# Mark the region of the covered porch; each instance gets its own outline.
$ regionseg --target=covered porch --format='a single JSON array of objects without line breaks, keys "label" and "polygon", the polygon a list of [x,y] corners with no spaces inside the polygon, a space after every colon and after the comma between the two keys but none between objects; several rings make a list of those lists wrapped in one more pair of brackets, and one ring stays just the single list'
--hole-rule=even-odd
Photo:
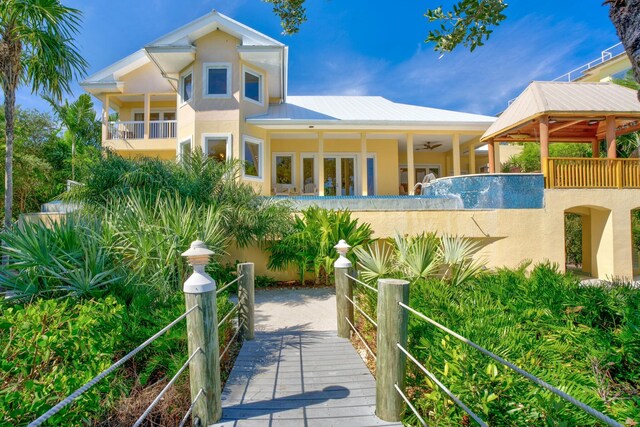
[{"label": "covered porch", "polygon": [[[640,188],[640,158],[618,158],[618,138],[623,135],[640,130],[640,106],[636,91],[611,83],[581,83],[533,82],[501,115],[480,139],[488,144],[490,173],[500,172],[500,165],[492,154],[499,149],[501,143],[535,142],[540,144],[541,171],[545,177],[545,188]],[[592,158],[552,158],[549,154],[549,145],[557,142],[591,144]],[[605,142],[606,150],[601,150],[601,141]]]}]

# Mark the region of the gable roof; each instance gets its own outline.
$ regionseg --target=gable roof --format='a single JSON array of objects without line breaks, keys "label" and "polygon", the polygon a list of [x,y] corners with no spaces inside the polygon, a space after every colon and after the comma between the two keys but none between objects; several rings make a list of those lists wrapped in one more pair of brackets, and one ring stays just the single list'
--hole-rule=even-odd
[{"label": "gable roof", "polygon": [[487,130],[480,140],[484,140],[494,137],[544,114],[605,115],[609,114],[640,116],[640,104],[638,100],[636,91],[610,82],[541,82],[535,81],[530,84]]},{"label": "gable roof", "polygon": [[307,126],[311,125],[340,127],[345,126],[391,126],[389,125],[441,129],[447,129],[452,127],[479,130],[484,130],[495,121],[495,117],[396,103],[379,96],[289,96],[286,103],[270,105],[267,114],[247,118],[247,122],[255,125],[279,127],[286,126]]},{"label": "gable roof", "polygon": [[192,43],[197,39],[213,31],[220,30],[241,40],[242,46],[263,47],[271,47],[285,50],[285,45],[272,38],[267,36],[214,10],[209,13],[155,40],[143,48],[86,78],[80,85],[88,91],[93,88],[102,89],[109,84],[115,88],[116,83],[120,77],[151,62],[149,51],[167,51],[185,49],[193,47]]}]

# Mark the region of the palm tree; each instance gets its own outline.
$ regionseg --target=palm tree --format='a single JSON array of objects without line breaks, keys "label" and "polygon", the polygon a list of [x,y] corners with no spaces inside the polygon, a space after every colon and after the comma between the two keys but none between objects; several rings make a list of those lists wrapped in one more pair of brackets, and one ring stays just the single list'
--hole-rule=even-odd
[{"label": "palm tree", "polygon": [[95,146],[95,141],[90,141],[94,135],[96,116],[91,98],[89,94],[83,94],[75,101],[70,104],[65,100],[64,104],[58,104],[51,96],[44,96],[44,98],[50,105],[64,128],[66,128],[67,134],[71,141],[72,151],[72,175],[71,179],[75,181],[75,156],[77,143],[86,144],[93,142]]},{"label": "palm tree", "polygon": [[14,116],[17,89],[20,84],[29,84],[34,93],[43,92],[60,99],[63,92],[69,92],[71,79],[83,76],[87,65],[73,44],[73,40],[78,31],[81,14],[79,10],[63,6],[59,0],[1,0],[0,5],[0,81],[5,98],[5,116],[6,120],[5,133],[6,142],[5,175],[5,211],[4,226],[9,227],[12,221]]}]

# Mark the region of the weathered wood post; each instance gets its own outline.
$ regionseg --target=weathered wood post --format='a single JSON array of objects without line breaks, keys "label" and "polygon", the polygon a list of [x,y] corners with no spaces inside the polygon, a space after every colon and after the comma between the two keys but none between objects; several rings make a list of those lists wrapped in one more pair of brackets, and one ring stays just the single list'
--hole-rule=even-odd
[{"label": "weathered wood post", "polygon": [[185,294],[186,307],[187,311],[197,306],[187,317],[188,349],[190,356],[198,350],[198,354],[194,356],[189,365],[191,399],[192,403],[203,389],[203,393],[193,407],[192,420],[198,419],[202,426],[212,425],[220,419],[222,414],[219,351],[216,298],[216,282],[204,270],[213,252],[207,248],[203,241],[194,241],[191,245],[190,249],[182,254],[193,268],[193,274],[185,281],[183,290]]},{"label": "weathered wood post", "polygon": [[352,280],[346,276],[352,270],[352,263],[345,257],[351,246],[346,243],[345,240],[340,240],[338,244],[334,247],[338,253],[339,257],[334,264],[336,296],[337,312],[337,328],[338,336],[342,338],[350,338],[350,333],[351,329],[349,322],[354,323],[354,309],[352,304],[347,298],[353,300],[353,287]]},{"label": "weathered wood post", "polygon": [[399,305],[399,302],[409,305],[409,281],[393,279],[378,279],[377,321],[378,325],[377,334],[376,398],[376,415],[383,420],[396,422],[401,420],[401,415],[403,408],[403,400],[395,388],[395,384],[404,392],[406,368],[406,357],[397,346],[397,343],[406,348],[407,340],[408,312]]},{"label": "weathered wood post", "polygon": [[254,292],[255,286],[254,263],[240,263],[237,267],[237,273],[240,278],[238,282],[238,302],[239,306],[238,317],[238,325],[242,326],[241,335],[247,340],[253,340],[255,323],[254,318]]}]

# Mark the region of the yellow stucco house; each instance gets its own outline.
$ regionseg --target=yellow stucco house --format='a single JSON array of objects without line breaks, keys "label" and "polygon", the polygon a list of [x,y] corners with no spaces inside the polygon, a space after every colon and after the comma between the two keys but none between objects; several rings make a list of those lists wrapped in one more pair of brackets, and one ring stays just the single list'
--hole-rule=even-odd
[{"label": "yellow stucco house", "polygon": [[[154,41],[138,51],[87,78],[81,86],[103,103],[103,145],[125,156],[151,156],[173,161],[196,149],[218,159],[238,158],[244,161],[241,179],[264,195],[290,196],[300,207],[316,204],[330,208],[348,208],[361,219],[372,224],[377,236],[426,231],[469,236],[486,242],[483,252],[490,266],[516,266],[524,260],[557,262],[564,269],[564,214],[569,211],[583,216],[584,270],[594,277],[633,276],[638,259],[631,246],[630,210],[640,208],[639,162],[615,160],[615,137],[638,126],[640,106],[630,103],[629,93],[602,84],[595,90],[591,83],[574,83],[533,84],[499,118],[397,103],[377,96],[288,96],[288,46],[214,11]],[[512,153],[512,144],[530,140],[541,143],[543,169],[540,174],[499,174],[501,165]],[[609,159],[549,159],[548,144],[558,141],[589,143],[606,138],[609,142]],[[566,93],[588,103],[601,96],[611,100],[594,106],[573,103],[553,104]],[[237,251],[232,258],[252,257],[260,273],[260,254]],[[432,177],[441,178],[420,187]]]}]

